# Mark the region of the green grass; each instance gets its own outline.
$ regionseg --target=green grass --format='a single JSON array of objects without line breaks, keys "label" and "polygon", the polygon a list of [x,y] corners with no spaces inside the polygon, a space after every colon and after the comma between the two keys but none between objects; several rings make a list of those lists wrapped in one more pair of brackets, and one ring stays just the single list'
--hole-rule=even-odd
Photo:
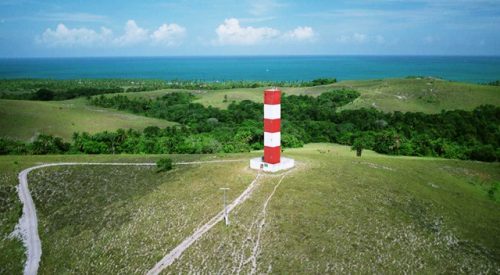
[{"label": "green grass", "polygon": [[[500,267],[500,195],[498,190],[491,196],[488,191],[500,182],[500,164],[430,158],[396,157],[381,155],[366,150],[360,159],[348,147],[324,144],[311,144],[303,148],[286,150],[284,154],[297,160],[297,167],[287,174],[268,204],[265,223],[261,230],[256,265],[256,272],[293,273],[403,273],[465,273],[498,272]],[[231,199],[241,192],[255,175],[246,162],[175,167],[170,173],[156,173],[153,168],[139,167],[71,167],[42,169],[30,175],[30,184],[38,211],[43,252],[40,273],[143,273],[221,208],[220,186],[229,186]],[[220,271],[249,273],[252,268],[252,261],[242,265],[252,254],[262,218],[262,208],[281,176],[267,174],[260,182],[251,198],[231,213],[231,226],[217,225],[183,254],[167,271],[171,273],[216,273]],[[65,161],[154,161],[162,156],[83,156],[0,156],[1,185],[12,206],[2,216],[2,231],[4,235],[11,231],[20,211],[20,205],[15,198],[16,173],[26,167],[42,162]],[[7,265],[3,273],[18,274],[22,267],[22,248],[13,240],[0,238],[0,255],[0,266]],[[215,156],[179,155],[172,159],[209,159]],[[230,155],[226,157],[247,159],[262,153],[255,152],[250,154]]]},{"label": "green grass", "polygon": [[101,167],[61,168],[41,170],[31,176],[33,197],[39,208],[42,241],[45,245],[39,274],[59,274],[74,271],[86,273],[105,273],[109,274],[141,272],[143,273],[153,266],[166,252],[172,249],[200,225],[206,222],[221,209],[221,187],[230,186],[229,199],[234,199],[253,178],[253,173],[236,164],[212,164],[188,166],[180,166],[170,173],[156,173],[156,168],[131,167]]},{"label": "green grass", "polygon": [[[375,108],[385,112],[400,111],[405,112],[409,111],[413,112],[438,113],[442,110],[452,110],[456,109],[471,110],[480,105],[487,104],[500,105],[500,87],[447,81],[430,78],[410,78],[404,79],[359,80],[343,81],[330,85],[310,87],[287,87],[281,88],[283,92],[289,95],[307,95],[316,96],[326,91],[334,89],[353,89],[360,92],[361,96],[352,103],[345,106],[341,109]],[[152,99],[171,92],[191,92],[199,96],[196,101],[206,106],[211,106],[224,109],[233,101],[251,100],[257,102],[263,102],[262,92],[264,88],[238,88],[226,90],[198,90],[194,91],[173,89],[133,93],[121,93],[132,98],[145,98]],[[228,102],[223,102],[226,95]]]},{"label": "green grass", "polygon": [[[242,184],[231,186],[232,190],[228,194],[231,199],[247,185],[246,181],[252,177],[246,170],[229,178],[221,168],[210,176],[206,176],[210,169],[218,168],[217,164],[205,166],[180,166],[167,173],[156,173],[155,168],[139,167],[72,167],[44,169],[32,172],[29,177],[30,188],[38,210],[39,232],[42,239],[43,263],[39,273],[50,273],[49,270],[55,270],[59,273],[70,268],[96,271],[97,266],[91,267],[89,261],[97,259],[90,255],[94,249],[87,246],[93,245],[111,244],[107,238],[130,237],[125,230],[133,230],[133,226],[144,226],[167,238],[163,240],[155,240],[155,245],[162,245],[161,249],[153,250],[156,259],[144,263],[141,255],[136,255],[144,268],[148,268],[172,246],[181,236],[174,238],[178,228],[165,232],[165,226],[172,226],[171,221],[186,228],[179,233],[186,234],[203,219],[216,212],[213,206],[220,202],[219,184],[231,185],[243,181]],[[10,237],[22,212],[22,207],[17,195],[18,173],[26,168],[44,163],[61,162],[155,162],[162,156],[156,155],[96,155],[48,155],[44,156],[0,156],[0,252],[0,274],[21,274],[25,258],[23,244],[16,238]],[[210,160],[216,156],[202,155],[170,155],[174,161]],[[189,217],[194,216],[192,222],[180,221],[181,215],[172,220],[164,214],[178,206],[177,211]],[[117,255],[113,254],[113,258],[97,270],[116,270]],[[172,203],[185,200],[192,205],[207,204],[200,208],[187,208],[179,204],[172,208]],[[216,192],[206,197],[196,196],[197,192],[214,188]],[[163,217],[158,220],[148,220],[149,211],[155,211]],[[130,224],[130,215],[144,220],[142,224]],[[100,253],[98,260],[106,259],[110,251],[95,250]],[[142,235],[138,240],[143,242],[145,232],[136,230],[135,234]],[[79,260],[80,250],[90,258]],[[70,250],[68,245],[75,242],[77,246],[74,250]],[[149,203],[146,194],[154,197]],[[72,261],[69,265],[64,264],[65,259]],[[155,189],[164,190],[158,194]],[[65,251],[63,255],[56,251]],[[204,208],[207,212],[199,213]],[[143,223],[154,223],[147,226]],[[141,246],[141,250],[149,248]],[[117,230],[118,225],[123,231]],[[118,249],[117,253],[124,252]]]},{"label": "green grass", "polygon": [[109,109],[87,106],[84,98],[74,100],[45,102],[37,101],[5,100],[0,100],[0,136],[27,141],[33,138],[38,134],[50,134],[62,137],[67,140],[71,139],[73,132],[81,132],[85,131],[90,133],[101,132],[106,130],[111,131],[121,128],[126,129],[130,128],[137,129],[141,129],[153,125],[161,127],[165,127],[174,124],[164,120],[135,115]]},{"label": "green grass", "polygon": [[338,88],[343,87],[350,89],[354,89],[360,92],[361,96],[352,103],[343,107],[343,109],[354,109],[374,107],[385,112],[402,111],[420,112],[429,113],[438,113],[442,110],[452,110],[456,109],[471,110],[480,105],[485,104],[500,105],[500,87],[468,83],[452,82],[429,78],[416,78],[414,79],[391,79],[356,81],[344,81],[337,83],[333,86]]},{"label": "green grass", "polygon": [[[257,257],[257,273],[273,272],[278,274],[351,273],[461,273],[498,272],[500,267],[500,215],[499,197],[493,200],[487,196],[487,188],[500,180],[500,165],[450,160],[390,157],[368,152],[361,158],[354,157],[354,153],[345,147],[328,145],[308,145],[305,149],[287,150],[286,154],[295,158],[299,163],[297,170],[286,176],[268,205],[265,225],[262,229]],[[255,246],[262,217],[262,208],[280,177],[269,177],[263,182],[252,198],[232,214],[232,226],[227,228],[220,224],[188,250],[180,260],[166,270],[170,273],[207,273],[221,271],[248,273],[252,270],[251,256]]]}]

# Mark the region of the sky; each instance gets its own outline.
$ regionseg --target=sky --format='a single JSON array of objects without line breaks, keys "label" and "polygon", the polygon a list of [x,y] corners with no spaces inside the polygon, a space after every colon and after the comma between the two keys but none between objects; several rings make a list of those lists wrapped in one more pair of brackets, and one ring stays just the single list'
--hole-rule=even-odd
[{"label": "sky", "polygon": [[220,0],[204,1],[198,0],[180,1],[127,1],[90,0],[72,1],[0,0],[0,57],[76,57],[99,56],[202,56],[251,55],[500,55],[500,0],[374,0],[326,1],[258,0],[226,1]]}]

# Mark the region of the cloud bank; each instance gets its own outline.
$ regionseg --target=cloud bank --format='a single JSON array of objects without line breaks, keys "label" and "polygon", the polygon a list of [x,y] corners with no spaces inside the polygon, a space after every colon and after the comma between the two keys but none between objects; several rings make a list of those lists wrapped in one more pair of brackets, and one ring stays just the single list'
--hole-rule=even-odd
[{"label": "cloud bank", "polygon": [[279,31],[275,29],[267,27],[253,28],[255,27],[241,27],[239,21],[235,18],[231,18],[225,20],[223,24],[219,25],[216,29],[217,39],[216,44],[223,45],[254,45],[259,43],[263,41],[270,40],[279,36]]},{"label": "cloud bank", "polygon": [[101,28],[100,32],[91,29],[83,28],[75,28],[71,29],[67,28],[64,24],[59,24],[55,30],[48,28],[37,40],[41,43],[45,44],[49,46],[86,46],[101,45],[112,38],[112,30],[105,28]]},{"label": "cloud bank", "polygon": [[289,38],[287,39],[302,41],[312,40],[315,38],[315,34],[312,28],[307,26],[305,27],[298,27],[293,30],[286,33],[285,33],[284,37]]},{"label": "cloud bank", "polygon": [[185,28],[179,25],[175,24],[164,24],[155,31],[150,35],[153,44],[158,45],[164,45],[169,46],[178,45],[184,38],[186,32]]},{"label": "cloud bank", "polygon": [[156,46],[173,46],[181,44],[185,36],[186,30],[185,28],[176,24],[163,24],[157,29],[151,32],[148,30],[139,26],[134,20],[128,20],[125,25],[124,30],[122,35],[116,36],[110,29],[103,27],[98,31],[84,27],[80,28],[69,28],[65,25],[61,23],[54,29],[48,28],[39,36],[35,39],[38,43],[53,47],[124,47],[141,44],[148,44]]},{"label": "cloud bank", "polygon": [[283,33],[276,29],[269,27],[263,27],[241,26],[239,20],[235,18],[230,18],[225,20],[222,24],[217,27],[215,31],[217,36],[213,43],[216,45],[255,45],[267,42],[279,40],[312,41],[315,37],[315,33],[311,27],[298,27],[293,30]]},{"label": "cloud bank", "polygon": [[[55,29],[48,28],[40,35],[36,37],[36,41],[41,44],[51,47],[126,47],[137,45],[146,45],[162,47],[178,46],[184,41],[186,34],[186,28],[175,23],[167,24],[163,24],[156,29],[151,31],[138,25],[134,20],[128,20],[125,25],[120,35],[116,34],[110,29],[103,27],[98,30],[83,27],[79,28],[70,28],[63,24],[58,24]],[[239,20],[234,18],[227,19],[215,29],[216,38],[212,40],[212,45],[217,46],[249,46],[262,44],[272,42],[301,42],[314,41],[317,36],[313,29],[308,26],[299,26],[294,29],[286,31],[281,31],[271,27],[266,27],[242,26]]]}]

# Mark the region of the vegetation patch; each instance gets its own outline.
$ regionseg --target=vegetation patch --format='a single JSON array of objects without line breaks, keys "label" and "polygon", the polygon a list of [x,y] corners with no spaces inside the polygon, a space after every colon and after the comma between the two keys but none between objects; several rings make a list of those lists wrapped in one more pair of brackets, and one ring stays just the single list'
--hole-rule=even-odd
[{"label": "vegetation patch", "polygon": [[[311,142],[331,142],[350,145],[360,154],[363,149],[372,149],[380,153],[399,155],[434,156],[449,158],[481,160],[491,162],[500,159],[500,152],[496,148],[500,148],[500,107],[489,105],[480,106],[472,111],[444,111],[438,114],[408,113],[384,113],[375,109],[365,109],[336,111],[359,97],[359,92],[348,90],[331,90],[316,97],[303,95],[283,95],[282,147],[287,148],[295,148]],[[0,153],[88,153],[92,154],[107,153],[223,153],[246,152],[263,148],[262,104],[249,101],[232,102],[226,111],[192,102],[197,97],[189,93],[178,92],[166,94],[153,100],[140,98],[132,99],[123,95],[110,97],[100,96],[92,99],[91,103],[100,107],[112,108],[177,122],[183,126],[161,129],[157,127],[148,127],[142,132],[130,130],[119,130],[115,132],[104,132],[91,135],[87,133],[74,133],[72,144],[62,144],[58,138],[42,136],[29,145],[8,140],[0,140]]]},{"label": "vegetation patch", "polygon": [[172,159],[168,158],[163,158],[159,160],[158,160],[156,164],[158,173],[159,172],[164,172],[172,170],[173,166],[172,161]]},{"label": "vegetation patch", "polygon": [[235,81],[211,82],[191,80],[166,80],[144,79],[86,79],[64,80],[40,79],[0,79],[0,98],[7,99],[30,100],[40,100],[44,101],[57,100],[66,100],[81,97],[88,97],[96,95],[114,93],[151,91],[164,89],[211,90],[266,87],[270,86],[277,87],[304,87],[324,85],[337,82],[335,78],[320,78],[310,81],[282,81],[278,82],[268,81]]}]

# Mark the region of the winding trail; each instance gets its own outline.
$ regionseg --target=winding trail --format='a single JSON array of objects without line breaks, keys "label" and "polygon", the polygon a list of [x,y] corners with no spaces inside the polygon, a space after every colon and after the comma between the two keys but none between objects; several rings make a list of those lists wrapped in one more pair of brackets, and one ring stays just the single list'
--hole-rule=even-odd
[{"label": "winding trail", "polygon": [[[103,163],[81,162],[63,162],[61,163],[52,163],[39,165],[28,168],[20,172],[18,176],[19,180],[19,184],[17,187],[18,195],[23,205],[23,210],[22,215],[16,227],[20,234],[22,240],[27,252],[26,253],[27,259],[24,268],[24,274],[29,275],[37,273],[42,252],[40,238],[38,232],[38,223],[36,210],[28,185],[28,174],[34,170],[47,167],[60,166],[93,165],[122,166],[156,166],[156,163]],[[222,160],[204,161],[182,162],[173,163],[175,164],[183,165],[196,164],[230,162],[236,162],[247,161],[238,159],[236,160]]]},{"label": "winding trail", "polygon": [[[152,269],[148,271],[148,275],[158,274],[164,269],[172,264],[176,259],[180,257],[182,253],[207,232],[215,225],[219,222],[224,218],[224,211],[221,211],[211,219],[205,224],[199,228],[190,236],[185,239],[176,247],[172,250],[159,261]],[[246,200],[251,194],[255,188],[257,182],[260,176],[259,172],[256,177],[242,193],[239,197],[235,199],[232,203],[227,206],[227,213],[231,212],[235,207]]]}]

